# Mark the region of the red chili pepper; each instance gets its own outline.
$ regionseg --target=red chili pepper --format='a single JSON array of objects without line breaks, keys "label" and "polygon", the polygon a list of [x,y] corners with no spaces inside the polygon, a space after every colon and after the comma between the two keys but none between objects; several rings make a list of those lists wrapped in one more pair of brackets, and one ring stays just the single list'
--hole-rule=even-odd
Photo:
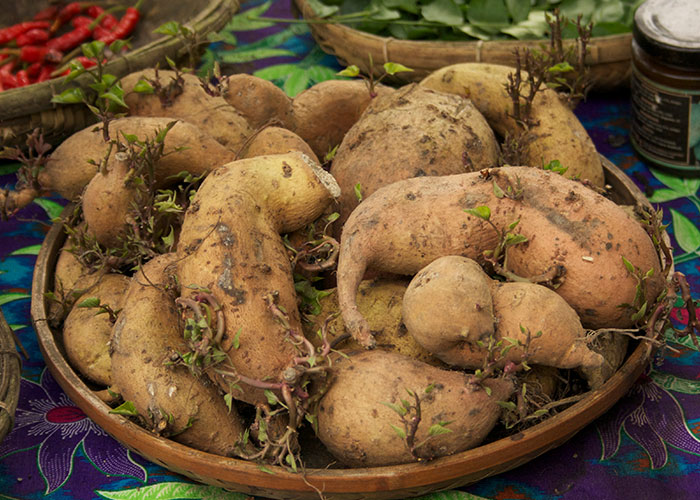
[{"label": "red chili pepper", "polygon": [[17,36],[15,40],[16,45],[20,47],[26,45],[39,45],[44,43],[48,41],[50,37],[49,32],[44,29],[35,28],[27,31]]},{"label": "red chili pepper", "polygon": [[52,74],[55,69],[55,65],[43,65],[39,73],[36,78],[36,82],[42,82],[51,79]]},{"label": "red chili pepper", "polygon": [[92,5],[86,11],[87,15],[94,19],[98,18],[101,15],[103,15],[102,19],[99,24],[99,26],[105,29],[110,31],[115,28],[119,21],[118,21],[117,17],[110,13],[109,12],[105,13],[105,10],[101,7],[96,5]]},{"label": "red chili pepper", "polygon": [[58,5],[54,5],[44,8],[36,14],[33,18],[34,21],[53,21],[58,14],[59,9]]},{"label": "red chili pepper", "polygon": [[74,29],[80,26],[89,26],[94,20],[93,18],[86,16],[75,16],[71,21],[71,25]]},{"label": "red chili pepper", "polygon": [[16,78],[14,74],[0,72],[0,79],[5,89],[15,88],[19,85]]},{"label": "red chili pepper", "polygon": [[17,81],[17,86],[22,87],[30,84],[31,82],[26,70],[22,69],[17,72],[15,76]]},{"label": "red chili pepper", "polygon": [[57,63],[62,59],[63,55],[60,51],[47,46],[39,46],[30,45],[22,47],[19,51],[19,56],[22,61],[30,63],[38,62]]},{"label": "red chili pepper", "polygon": [[16,39],[21,34],[32,29],[47,29],[51,25],[45,21],[28,21],[11,26],[0,30],[0,44],[5,44]]},{"label": "red chili pepper", "polygon": [[82,12],[84,7],[83,3],[77,2],[71,2],[63,7],[58,13],[51,27],[51,31],[55,32],[64,24],[68,22],[73,18]]},{"label": "red chili pepper", "polygon": [[108,45],[117,40],[120,40],[125,38],[133,32],[140,18],[140,12],[138,8],[140,0],[135,7],[128,7],[123,17],[119,21],[117,25],[108,36],[97,38]]},{"label": "red chili pepper", "polygon": [[90,38],[92,35],[92,31],[89,26],[79,26],[72,30],[62,35],[51,39],[47,41],[46,46],[47,47],[58,51],[65,52],[74,48]]},{"label": "red chili pepper", "polygon": [[41,62],[36,62],[31,64],[26,68],[26,70],[27,74],[31,77],[36,77],[40,73],[42,66],[43,68],[43,63]]}]

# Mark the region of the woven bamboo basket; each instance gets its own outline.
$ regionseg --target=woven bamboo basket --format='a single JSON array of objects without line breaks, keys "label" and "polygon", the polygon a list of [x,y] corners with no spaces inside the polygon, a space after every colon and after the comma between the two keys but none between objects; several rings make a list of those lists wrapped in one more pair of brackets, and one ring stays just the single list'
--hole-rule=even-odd
[{"label": "woven bamboo basket", "polygon": [[[180,39],[153,33],[154,29],[169,21],[175,21],[187,25],[206,39],[206,34],[220,30],[239,8],[239,0],[196,0],[180,1],[152,0],[143,4],[141,20],[131,37],[132,49],[108,63],[105,68],[106,72],[120,77],[132,72],[159,64],[163,66],[167,57],[177,61],[184,57],[186,50]],[[67,88],[64,76],[25,87],[0,92],[0,145],[11,146],[23,144],[27,134],[37,127],[41,128],[47,141],[55,144],[72,133],[85,127],[94,121],[93,114],[83,105],[57,105],[50,102],[53,95],[59,93]],[[40,7],[36,2],[6,2],[0,14],[0,27],[30,19]],[[72,83],[86,86],[90,80],[85,75]],[[129,6],[135,2],[121,0],[122,5]]]},{"label": "woven bamboo basket", "polygon": [[[402,40],[374,35],[340,24],[310,22],[309,27],[315,40],[324,51],[337,57],[342,65],[357,65],[364,74],[372,73],[377,77],[384,73],[382,65],[386,62],[400,63],[414,70],[413,72],[398,73],[392,77],[400,83],[419,81],[436,69],[453,64],[465,62],[479,62],[514,65],[514,50],[527,48],[538,49],[544,41],[538,40],[494,41],[422,41]],[[592,87],[602,91],[625,85],[631,72],[631,33],[591,38],[587,62],[591,69]],[[306,0],[294,0],[302,16],[308,20],[318,19]],[[574,40],[565,40],[570,44]],[[370,69],[370,57],[373,64]]]},{"label": "woven bamboo basket", "polygon": [[0,311],[0,442],[13,429],[15,411],[18,403],[21,371],[21,365],[19,356],[17,352],[12,331],[7,323],[1,310]]},{"label": "woven bamboo basket", "polygon": [[[56,222],[47,235],[38,256],[33,278],[31,312],[41,351],[52,374],[71,399],[93,420],[116,439],[132,450],[154,462],[196,481],[252,495],[289,500],[317,500],[321,493],[326,500],[363,500],[404,499],[475,483],[483,479],[515,468],[560,445],[607,411],[629,390],[648,364],[655,350],[651,342],[639,342],[631,348],[628,357],[616,373],[600,388],[551,418],[511,436],[498,439],[473,449],[427,462],[368,468],[338,468],[323,447],[310,441],[302,441],[302,450],[309,450],[303,458],[307,466],[303,472],[295,473],[278,466],[261,467],[255,462],[215,455],[197,450],[151,433],[125,417],[111,413],[108,405],[102,401],[67,361],[60,331],[52,329],[46,320],[48,312],[46,292],[53,289],[56,260],[66,237],[62,224]],[[601,156],[607,184],[611,186],[613,201],[619,204],[651,206],[639,189],[619,168]]]}]

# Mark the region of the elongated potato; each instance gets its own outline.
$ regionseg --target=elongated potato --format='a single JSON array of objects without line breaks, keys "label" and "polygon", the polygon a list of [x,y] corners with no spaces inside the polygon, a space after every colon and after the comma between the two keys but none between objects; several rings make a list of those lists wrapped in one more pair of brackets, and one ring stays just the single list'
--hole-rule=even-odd
[{"label": "elongated potato", "polygon": [[281,154],[296,151],[303,153],[310,157],[314,162],[319,163],[318,158],[308,144],[295,133],[282,127],[271,126],[263,129],[255,134],[243,149],[239,158],[247,158],[275,154]]},{"label": "elongated potato", "polygon": [[[493,250],[498,242],[498,233],[482,219],[464,212],[482,206],[490,207],[490,221],[503,230],[519,219],[517,230],[528,242],[510,247],[507,252],[509,270],[523,277],[541,276],[563,268],[565,281],[556,290],[576,311],[585,327],[594,328],[632,326],[632,310],[622,305],[635,303],[638,279],[627,270],[623,257],[643,272],[654,270],[646,285],[646,300],[651,304],[665,286],[660,264],[654,245],[640,224],[627,215],[623,209],[579,183],[550,172],[526,167],[502,167],[488,172],[407,179],[382,188],[364,200],[350,216],[343,230],[337,275],[339,302],[347,329],[365,345],[372,345],[372,340],[364,318],[357,310],[355,298],[357,288],[367,269],[412,275],[437,258],[446,255],[462,255],[483,263],[483,252]],[[497,196],[501,192],[511,192],[513,197]],[[494,183],[501,189],[494,192]]]},{"label": "elongated potato", "polygon": [[[184,287],[206,288],[216,298],[224,313],[225,327],[220,349],[229,354],[227,360],[219,370],[230,373],[216,378],[226,392],[237,382],[241,390],[233,390],[234,397],[253,403],[266,401],[263,390],[237,380],[237,374],[259,381],[277,382],[298,351],[287,338],[290,329],[301,332],[300,320],[290,261],[280,235],[295,230],[316,219],[338,193],[337,185],[331,176],[303,154],[297,152],[280,155],[261,156],[232,162],[212,172],[201,185],[185,217],[178,245],[178,274]],[[288,315],[288,326],[284,325],[271,309],[270,298]],[[190,292],[183,288],[183,296]]]},{"label": "elongated potato", "polygon": [[[66,317],[63,327],[63,342],[68,360],[84,376],[93,382],[108,387],[112,385],[111,362],[109,351],[109,344],[113,324],[110,320],[110,315],[105,313],[99,314],[100,309],[93,307],[73,307]],[[129,278],[119,274],[104,274],[95,283],[95,276],[89,275],[85,278],[76,280],[75,287],[85,289],[84,297],[93,297],[99,300],[100,305],[108,306],[116,315],[121,310],[124,294],[129,284]]]},{"label": "elongated potato", "polygon": [[483,117],[468,99],[457,95],[435,91],[412,84],[372,100],[360,118],[347,132],[332,162],[331,171],[341,188],[339,225],[343,223],[359,202],[354,187],[359,185],[363,199],[380,187],[410,177],[458,174],[498,166],[500,150],[493,132]]},{"label": "elongated potato", "polygon": [[[188,121],[223,145],[235,152],[239,151],[253,131],[245,117],[232,106],[221,96],[212,96],[206,92],[199,78],[195,74],[182,73],[178,76],[182,81],[173,88],[172,84],[177,81],[177,74],[171,70],[146,69],[125,75],[121,81],[130,116],[166,117]],[[162,92],[146,93],[134,91],[134,87],[142,79],[163,88]]]},{"label": "elongated potato", "polygon": [[[604,176],[600,159],[592,140],[574,113],[562,102],[554,91],[545,89],[537,94],[532,104],[532,118],[535,123],[528,131],[532,138],[526,146],[526,165],[539,168],[553,160],[558,160],[568,169],[566,173],[568,177],[585,179],[597,186],[604,186]],[[444,67],[427,76],[419,85],[445,92],[451,92],[468,97],[485,117],[493,129],[501,136],[518,134],[519,126],[512,117],[512,104],[504,86],[508,83],[508,76],[515,70],[507,66],[485,63],[461,63]]]},{"label": "elongated potato", "polygon": [[265,125],[274,125],[289,129],[292,129],[292,100],[278,87],[270,81],[248,74],[240,73],[227,76],[223,95],[224,99],[246,118],[252,129],[256,130]]},{"label": "elongated potato", "polygon": [[[501,413],[498,401],[508,400],[514,388],[509,379],[486,379],[482,381],[483,387],[470,381],[469,376],[461,372],[444,370],[392,352],[373,350],[360,353],[338,361],[334,366],[330,388],[320,401],[318,413],[318,436],[335,457],[345,464],[354,467],[366,467],[406,463],[422,458],[433,458],[466,450],[480,444],[496,423]],[[405,442],[392,427],[403,429],[400,415],[390,406],[403,407],[402,400],[415,405],[412,393],[420,398],[420,418],[414,444],[425,443],[415,448],[415,456],[411,454]],[[436,426],[443,426],[448,431],[431,435],[430,429]],[[407,413],[407,419],[415,418],[415,410]]]},{"label": "elongated potato", "polygon": [[112,376],[124,400],[132,402],[140,415],[155,431],[169,435],[178,442],[208,452],[231,457],[237,453],[237,445],[245,430],[234,406],[229,410],[217,389],[208,379],[195,377],[186,366],[168,364],[180,353],[186,352],[187,346],[182,334],[183,328],[179,312],[174,301],[177,290],[174,277],[176,254],[167,254],[155,258],[143,266],[133,277],[124,299],[124,307],[113,330],[111,344]]},{"label": "elongated potato", "polygon": [[[94,176],[85,188],[82,197],[83,214],[90,234],[94,236],[98,242],[107,247],[119,247],[121,238],[125,235],[125,226],[131,222],[130,211],[140,185],[126,182],[133,173],[133,166],[129,160],[113,151],[109,158],[106,172]],[[195,175],[205,174],[235,158],[235,153],[223,146],[188,122],[178,121],[167,133],[164,142],[164,154],[155,164],[154,168],[156,189],[164,187],[168,182],[172,182],[171,177],[185,171]],[[141,141],[152,140],[157,136],[158,130],[163,130],[172,120],[168,118],[127,117],[136,124],[142,122],[158,126],[135,134]]]}]

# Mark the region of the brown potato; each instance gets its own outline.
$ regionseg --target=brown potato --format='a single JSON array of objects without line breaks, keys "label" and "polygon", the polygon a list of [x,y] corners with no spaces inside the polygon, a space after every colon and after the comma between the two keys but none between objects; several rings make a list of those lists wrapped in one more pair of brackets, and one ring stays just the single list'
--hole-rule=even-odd
[{"label": "brown potato", "polygon": [[[262,156],[232,162],[214,171],[204,180],[185,216],[178,246],[178,274],[184,287],[207,288],[223,309],[226,331],[219,347],[228,354],[228,361],[220,371],[230,372],[216,379],[226,391],[238,375],[261,381],[277,381],[298,351],[287,338],[289,329],[302,332],[290,261],[280,234],[293,231],[316,219],[338,193],[334,179],[302,153],[296,153]],[[233,396],[252,403],[267,401],[263,390],[240,382],[241,391],[234,391]],[[287,314],[289,326],[285,326],[271,311],[270,299]],[[197,291],[183,288],[184,296]]]},{"label": "brown potato", "polygon": [[174,302],[176,290],[174,274],[176,254],[167,254],[155,258],[140,268],[132,279],[124,300],[124,308],[112,332],[112,377],[124,400],[132,402],[140,415],[153,431],[162,433],[183,444],[208,452],[226,456],[236,455],[244,428],[235,408],[229,409],[215,386],[206,377],[196,378],[186,366],[170,364],[179,354],[187,351],[180,314]]},{"label": "brown potato", "polygon": [[248,144],[243,149],[239,158],[248,158],[273,154],[279,154],[297,151],[305,154],[311,158],[314,162],[319,163],[318,158],[313,151],[303,139],[293,132],[284,128],[271,126],[261,130],[253,136]]},{"label": "brown potato", "polygon": [[[501,412],[498,402],[508,400],[514,388],[510,379],[483,379],[479,385],[469,376],[460,372],[443,370],[393,352],[374,350],[353,355],[334,364],[331,386],[320,401],[318,413],[318,436],[333,455],[344,464],[354,467],[367,467],[398,464],[457,453],[479,445],[497,422]],[[392,427],[403,429],[401,418],[391,406],[402,408],[402,399],[413,405],[415,400],[411,393],[419,398],[421,419],[414,437],[415,454],[411,453],[406,443]],[[448,429],[444,434],[430,433],[434,425]],[[415,411],[407,412],[407,418],[415,417]]]},{"label": "brown potato", "polygon": [[[586,130],[572,111],[561,101],[555,91],[546,89],[537,94],[532,104],[532,119],[535,124],[530,127],[528,131],[533,140],[526,145],[526,160],[522,163],[532,167],[541,167],[554,160],[558,160],[567,168],[566,177],[585,179],[600,187],[604,186],[604,176],[601,161],[594,145]],[[506,91],[505,86],[508,82],[508,75],[514,72],[513,67],[486,63],[461,63],[441,68],[428,75],[419,85],[445,92],[451,92],[468,97],[485,117],[495,132],[503,137],[508,134],[515,135],[520,131],[519,125],[512,117],[512,102]]]},{"label": "brown potato", "polygon": [[331,171],[341,188],[339,225],[343,223],[359,202],[354,188],[359,185],[362,197],[366,198],[380,187],[405,178],[457,174],[498,166],[500,149],[493,132],[482,115],[468,99],[457,95],[435,91],[412,84],[373,99],[357,122],[347,132],[332,162]]},{"label": "brown potato", "polygon": [[266,125],[276,125],[288,129],[292,128],[292,100],[278,87],[270,81],[248,74],[241,73],[227,76],[223,95],[224,99],[246,118],[252,129],[256,130]]}]

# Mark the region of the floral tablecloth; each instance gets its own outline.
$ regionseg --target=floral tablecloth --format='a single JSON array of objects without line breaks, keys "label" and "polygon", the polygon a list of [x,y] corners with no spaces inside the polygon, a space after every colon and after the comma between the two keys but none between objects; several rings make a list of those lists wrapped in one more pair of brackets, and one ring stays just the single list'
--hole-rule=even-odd
[{"label": "floral tablecloth", "polygon": [[[53,218],[59,213],[64,201],[49,197],[38,200],[9,221],[0,222],[0,307],[28,355],[23,361],[20,399],[13,430],[0,444],[0,499],[84,500],[89,499],[200,499],[243,500],[247,495],[198,484],[153,464],[126,449],[84,415],[66,395],[45,367],[30,320],[30,290],[36,255]],[[668,338],[670,349],[646,371],[626,395],[607,413],[562,446],[514,470],[465,488],[428,495],[424,499],[578,499],[619,500],[631,498],[687,500],[700,498],[700,355],[689,339]],[[629,96],[622,92],[610,95],[593,95],[576,110],[601,153],[625,171],[663,212],[672,241],[676,269],[686,275],[695,298],[700,296],[700,179],[686,179],[648,168],[634,153],[629,142]],[[276,24],[266,27],[251,23],[242,13],[235,17],[220,41],[210,46],[203,63],[217,59],[226,71],[247,71],[272,80],[293,95],[317,81],[329,78],[340,69],[335,59],[322,53],[303,24]],[[7,187],[14,182],[15,163],[0,164],[0,186]],[[290,18],[289,0],[274,2],[265,15]],[[678,325],[687,324],[688,318],[678,311],[673,313]],[[266,4],[247,2],[241,9],[267,8]]]}]

